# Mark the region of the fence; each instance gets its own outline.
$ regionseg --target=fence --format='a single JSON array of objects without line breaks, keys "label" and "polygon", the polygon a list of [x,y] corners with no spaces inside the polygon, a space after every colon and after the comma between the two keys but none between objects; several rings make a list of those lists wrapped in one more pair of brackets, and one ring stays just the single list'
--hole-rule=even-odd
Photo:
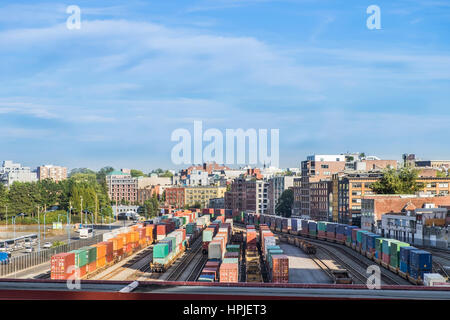
[{"label": "fence", "polygon": [[97,243],[103,241],[103,235],[101,234],[95,236],[91,238],[79,240],[74,241],[69,244],[65,244],[57,247],[48,249],[44,249],[38,252],[33,252],[29,254],[24,255],[11,258],[7,264],[0,264],[0,277],[6,276],[49,261],[52,255],[60,253],[67,252]]}]

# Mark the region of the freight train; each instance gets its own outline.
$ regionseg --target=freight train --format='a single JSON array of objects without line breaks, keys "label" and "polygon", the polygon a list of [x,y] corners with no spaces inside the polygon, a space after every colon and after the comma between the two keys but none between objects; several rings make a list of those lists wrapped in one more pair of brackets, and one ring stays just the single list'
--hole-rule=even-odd
[{"label": "freight train", "polygon": [[319,221],[291,218],[283,218],[278,216],[268,215],[260,215],[249,213],[243,213],[242,223],[255,225],[258,226],[263,224],[268,226],[270,230],[277,232],[302,236],[310,238],[333,242],[347,246],[395,273],[406,279],[413,284],[423,284],[424,274],[432,273],[432,257],[431,253],[414,247],[407,243],[392,239],[385,238],[381,236],[354,226],[323,221]]},{"label": "freight train", "polygon": [[[170,236],[175,236],[175,244],[178,248],[183,250],[190,245],[200,233],[197,229],[195,221],[198,219],[198,212],[192,212],[188,210],[178,210],[172,214],[163,216],[153,219],[152,223],[146,222],[137,224],[130,227],[123,227],[104,234],[102,242],[65,253],[56,254],[51,257],[51,279],[60,279],[65,280],[71,278],[76,274],[81,279],[89,277],[102,271],[130,255],[155,243],[166,243],[169,247],[168,240],[172,240]],[[165,263],[164,267],[168,267]]]}]

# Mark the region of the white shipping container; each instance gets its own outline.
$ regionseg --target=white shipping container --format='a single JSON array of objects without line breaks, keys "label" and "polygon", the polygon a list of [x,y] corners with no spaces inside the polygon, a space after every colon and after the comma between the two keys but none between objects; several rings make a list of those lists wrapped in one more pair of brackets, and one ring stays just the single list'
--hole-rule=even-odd
[{"label": "white shipping container", "polygon": [[221,259],[223,258],[223,254],[221,244],[218,242],[210,242],[208,246],[208,259]]},{"label": "white shipping container", "polygon": [[272,246],[276,245],[276,241],[275,237],[265,237],[264,240],[264,252],[266,256],[267,254],[267,248],[268,246]]},{"label": "white shipping container", "polygon": [[439,274],[435,273],[425,273],[424,276],[424,285],[429,286],[450,286],[450,283],[447,283],[445,278]]}]

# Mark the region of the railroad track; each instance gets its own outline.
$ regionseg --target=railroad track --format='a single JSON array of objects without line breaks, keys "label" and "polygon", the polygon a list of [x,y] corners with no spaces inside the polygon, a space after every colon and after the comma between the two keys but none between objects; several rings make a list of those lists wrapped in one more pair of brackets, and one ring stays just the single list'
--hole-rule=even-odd
[{"label": "railroad track", "polygon": [[202,249],[202,242],[200,236],[199,238],[195,240],[192,247],[189,250],[187,255],[185,255],[177,265],[178,266],[173,267],[168,277],[167,276],[167,281],[177,281],[181,277],[185,270],[186,266],[190,264],[192,261],[199,253]]},{"label": "railroad track", "polygon": [[[304,239],[319,246],[323,249],[325,245],[326,246],[331,247],[340,251],[340,252],[365,269],[369,266],[374,264],[373,262],[357,253],[346,247],[342,247],[342,245],[323,241],[321,240],[313,239],[302,236],[296,235],[290,235],[288,236]],[[394,274],[389,270],[380,268],[381,272],[381,278],[386,284],[393,285],[410,285],[410,283],[398,276]],[[364,284],[368,278],[364,275],[353,267],[343,261],[343,260],[336,256],[336,254],[328,249],[325,249],[335,258],[339,259],[343,264],[343,266],[348,265],[348,271],[353,274],[357,274],[356,278],[360,278],[360,282],[363,275],[364,279]],[[287,235],[276,231],[272,231],[273,233],[278,235],[287,236]],[[237,226],[237,228],[243,229],[243,227]],[[370,262],[363,261],[364,259]]]},{"label": "railroad track", "polygon": [[[201,259],[199,261],[189,274],[187,278],[187,281],[197,281],[198,278],[206,263],[208,259],[208,256],[206,255],[202,255]],[[200,248],[200,250],[199,253],[201,250]]]},{"label": "railroad track", "polygon": [[[320,245],[319,249],[329,256],[336,262],[344,268],[356,279],[362,284],[366,284],[367,280],[367,277],[363,274],[347,263],[330,250]],[[312,259],[326,274],[330,276],[330,277],[333,281],[335,280],[335,276],[333,275],[332,271],[327,264],[323,262],[320,258],[317,257],[317,254],[315,254]]]},{"label": "railroad track", "polygon": [[149,246],[138,253],[123,265],[116,268],[112,270],[108,273],[101,277],[101,280],[109,280],[115,277],[126,270],[127,269],[134,267],[136,268],[136,271],[131,275],[127,277],[127,280],[136,276],[134,275],[141,270],[144,266],[142,266],[138,263],[144,260],[149,256],[147,255],[151,255],[153,251],[153,246]]},{"label": "railroad track", "polygon": [[433,266],[435,272],[441,274],[443,277],[450,278],[449,275],[449,274],[442,264],[436,261],[434,261],[432,262]]}]

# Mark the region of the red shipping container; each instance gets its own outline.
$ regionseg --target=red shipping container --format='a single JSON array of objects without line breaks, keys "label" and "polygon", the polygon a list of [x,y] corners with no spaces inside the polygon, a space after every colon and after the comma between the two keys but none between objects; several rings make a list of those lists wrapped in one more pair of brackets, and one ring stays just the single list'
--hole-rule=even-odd
[{"label": "red shipping container", "polygon": [[382,261],[388,264],[390,263],[390,258],[389,254],[382,253]]},{"label": "red shipping container", "polygon": [[326,231],[320,230],[318,230],[318,237],[322,238],[326,238]]},{"label": "red shipping container", "polygon": [[112,253],[108,255],[107,253],[106,258],[106,263],[109,263],[113,261],[114,257],[113,253]]},{"label": "red shipping container", "polygon": [[239,268],[238,264],[234,263],[222,263],[219,269],[219,282],[228,282],[237,283],[239,280]]},{"label": "red shipping container", "polygon": [[211,268],[215,268],[218,269],[220,264],[219,262],[215,261],[207,261],[207,264],[206,262],[205,267]]},{"label": "red shipping container", "polygon": [[167,225],[165,224],[158,224],[157,227],[157,235],[166,235],[167,233]]},{"label": "red shipping container", "polygon": [[122,257],[124,253],[124,251],[122,247],[121,249],[115,250],[113,252],[113,256],[116,258]]},{"label": "red shipping container", "polygon": [[113,242],[109,241],[103,241],[105,242],[101,242],[98,244],[102,244],[106,246],[106,251],[105,256],[110,255],[114,254],[113,253]]},{"label": "red shipping container", "polygon": [[224,256],[224,258],[238,258],[238,259],[240,258],[240,254],[237,252],[226,252]]},{"label": "red shipping container", "polygon": [[90,273],[94,272],[97,268],[97,263],[98,262],[95,261],[91,262],[91,263],[87,265],[86,272],[86,273]]},{"label": "red shipping container", "polygon": [[71,267],[72,270],[75,265],[75,254],[73,253],[62,253],[54,255],[51,258],[51,273],[58,274],[64,274],[68,273],[69,267],[73,266]]}]

